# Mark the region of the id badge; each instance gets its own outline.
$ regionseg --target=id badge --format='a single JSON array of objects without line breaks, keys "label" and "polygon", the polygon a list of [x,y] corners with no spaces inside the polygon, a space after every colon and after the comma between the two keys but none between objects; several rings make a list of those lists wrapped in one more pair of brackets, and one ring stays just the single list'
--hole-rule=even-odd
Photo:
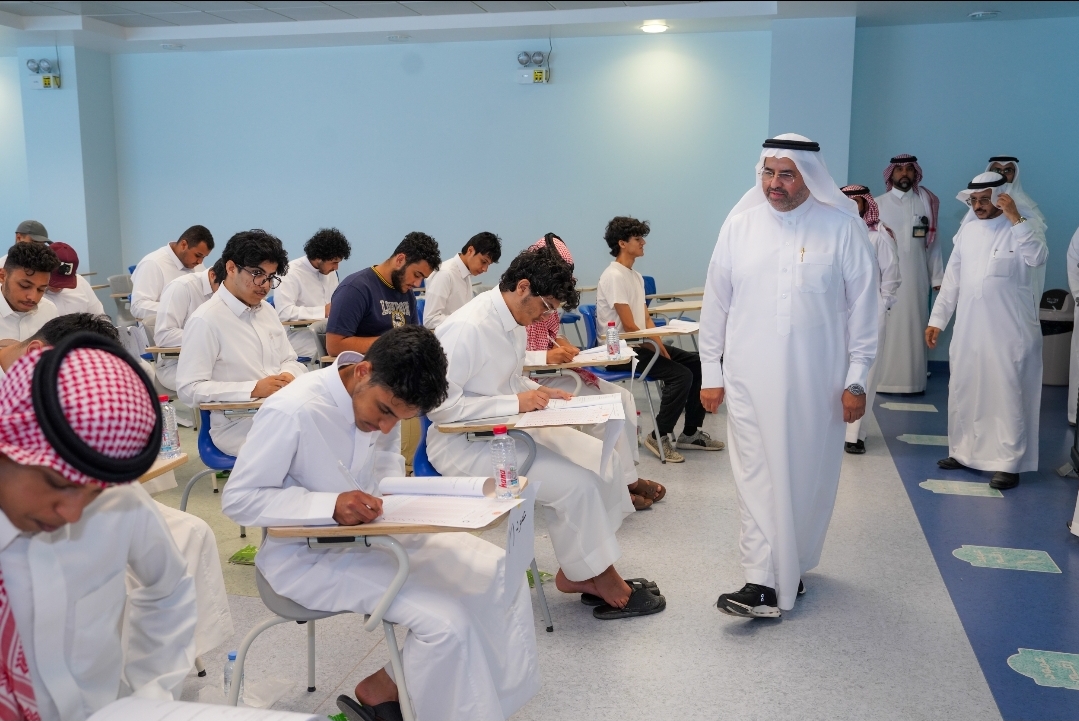
[{"label": "id badge", "polygon": [[925,238],[928,230],[928,226],[924,225],[915,225],[912,230],[913,232],[913,237],[918,238]]}]

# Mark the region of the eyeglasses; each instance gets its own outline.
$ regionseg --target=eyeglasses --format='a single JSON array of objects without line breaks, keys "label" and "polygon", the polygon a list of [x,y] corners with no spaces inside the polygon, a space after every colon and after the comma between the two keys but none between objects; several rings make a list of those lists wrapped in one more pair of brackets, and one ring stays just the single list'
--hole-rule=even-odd
[{"label": "eyeglasses", "polygon": [[546,309],[541,315],[541,317],[545,317],[558,312],[558,307],[551,307],[545,300],[542,296],[537,296],[541,301]]},{"label": "eyeglasses", "polygon": [[241,267],[244,271],[251,275],[253,282],[257,285],[261,286],[269,283],[271,289],[276,289],[282,281],[281,277],[275,274],[268,274],[260,268]]},{"label": "eyeglasses", "polygon": [[760,176],[764,181],[769,182],[776,177],[784,184],[793,182],[796,176],[792,171],[781,171],[777,174],[771,169],[765,168],[760,171]]},{"label": "eyeglasses", "polygon": [[1005,177],[1006,178],[1010,175],[1014,175],[1016,171],[1015,167],[1009,164],[1010,165],[1003,166],[995,165],[990,167],[990,172],[995,172]]}]

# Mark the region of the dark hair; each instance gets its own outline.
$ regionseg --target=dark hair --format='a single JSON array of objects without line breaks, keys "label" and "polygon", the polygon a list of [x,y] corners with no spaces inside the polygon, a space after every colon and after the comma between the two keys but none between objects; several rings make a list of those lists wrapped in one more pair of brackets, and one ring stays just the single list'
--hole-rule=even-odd
[{"label": "dark hair", "polygon": [[275,262],[277,266],[276,274],[280,276],[286,274],[288,269],[288,257],[281,240],[261,229],[238,232],[229,239],[218,262],[223,265],[230,260],[239,267],[256,267],[266,261]]},{"label": "dark hair", "polygon": [[447,359],[440,343],[433,332],[421,325],[407,325],[389,330],[380,336],[369,348],[363,359],[372,365],[371,382],[387,389],[398,399],[409,405],[418,408],[422,415],[444,403],[448,393]]},{"label": "dark hair", "polygon": [[532,295],[537,296],[554,297],[568,309],[576,308],[581,297],[575,287],[576,281],[571,267],[559,257],[552,257],[547,247],[533,249],[527,249],[515,257],[501,277],[499,287],[501,291],[508,292],[515,290],[520,280],[529,280]]},{"label": "dark hair", "polygon": [[626,241],[635,236],[646,237],[650,231],[649,221],[640,221],[634,218],[626,216],[617,216],[608,223],[605,230],[604,238],[609,247],[611,256],[617,257],[620,251],[619,241]]},{"label": "dark hair", "polygon": [[427,262],[433,271],[438,270],[441,263],[440,251],[434,238],[422,232],[411,232],[400,242],[391,255],[391,258],[402,253],[406,256],[406,266],[423,261]]},{"label": "dark hair", "polygon": [[16,268],[22,268],[31,273],[43,272],[50,273],[59,267],[60,261],[56,254],[46,243],[17,243],[10,248],[4,266],[5,271],[10,271]]},{"label": "dark hair", "polygon": [[53,347],[66,337],[80,331],[93,333],[111,340],[120,343],[120,336],[118,330],[112,323],[108,316],[88,313],[72,313],[56,317],[47,322],[26,341],[37,340]]},{"label": "dark hair", "polygon": [[337,228],[321,228],[304,244],[304,253],[309,260],[321,260],[346,259],[350,257],[351,247],[345,236]]},{"label": "dark hair", "polygon": [[469,239],[461,250],[462,255],[466,253],[469,247],[473,248],[477,254],[488,256],[493,263],[498,263],[501,256],[501,238],[492,232],[480,232]]},{"label": "dark hair", "polygon": [[568,247],[560,236],[552,232],[547,232],[542,239],[545,247],[552,257],[558,260],[569,264],[571,271],[574,269],[574,263],[565,260],[559,251],[555,243],[556,240],[561,242],[568,252]]},{"label": "dark hair", "polygon": [[226,260],[223,255],[211,267],[208,271],[212,271],[214,277],[212,282],[219,285],[227,275]]},{"label": "dark hair", "polygon": [[180,236],[178,240],[186,240],[189,247],[194,247],[204,243],[211,252],[214,247],[214,240],[210,231],[205,227],[201,225],[194,225],[185,230]]}]

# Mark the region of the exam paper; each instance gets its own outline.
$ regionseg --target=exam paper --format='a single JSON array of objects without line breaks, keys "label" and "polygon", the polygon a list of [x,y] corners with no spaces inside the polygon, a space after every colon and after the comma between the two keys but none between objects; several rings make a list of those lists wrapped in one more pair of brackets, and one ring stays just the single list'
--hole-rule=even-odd
[{"label": "exam paper", "polygon": [[386,477],[379,482],[379,492],[384,495],[400,494],[421,495],[437,495],[467,497],[495,497],[495,484],[493,478],[440,476],[432,477],[417,477]]},{"label": "exam paper", "polygon": [[677,330],[687,332],[695,332],[700,330],[700,322],[692,321],[681,319],[672,319],[667,323],[666,327],[673,330]]},{"label": "exam paper", "polygon": [[[605,344],[590,349],[582,350],[574,357],[573,361],[578,362],[593,360],[608,360],[607,348]],[[619,357],[627,361],[636,355],[625,340],[620,340]]]},{"label": "exam paper", "polygon": [[557,409],[578,408],[592,406],[621,405],[621,396],[617,393],[606,394],[583,396],[576,396],[569,400],[557,399],[549,399],[547,409]]},{"label": "exam paper", "polygon": [[131,697],[125,697],[107,705],[92,715],[87,721],[320,721],[324,716],[245,707],[238,707]]},{"label": "exam paper", "polygon": [[497,517],[521,503],[522,499],[500,500],[496,498],[480,498],[470,497],[405,495],[389,495],[383,498],[383,514],[373,524],[387,523],[400,524],[427,525],[471,529],[481,528],[494,521]]},{"label": "exam paper", "polygon": [[[551,408],[529,412],[521,415],[514,427],[519,429],[537,427],[584,425],[592,425],[604,423],[611,417],[614,407],[610,405],[604,406],[591,406],[559,409]],[[616,407],[621,408],[620,401]]]}]

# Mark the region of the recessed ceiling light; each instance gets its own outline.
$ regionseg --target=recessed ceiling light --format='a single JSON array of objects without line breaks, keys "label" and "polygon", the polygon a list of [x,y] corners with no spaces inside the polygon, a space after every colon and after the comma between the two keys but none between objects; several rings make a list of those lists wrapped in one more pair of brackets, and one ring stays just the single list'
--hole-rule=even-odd
[{"label": "recessed ceiling light", "polygon": [[655,20],[657,21],[646,21],[644,25],[640,26],[642,31],[648,33],[660,33],[665,32],[668,28],[664,21]]},{"label": "recessed ceiling light", "polygon": [[176,51],[184,49],[184,45],[180,44],[164,43],[160,47],[164,50],[171,50]]},{"label": "recessed ceiling light", "polygon": [[387,35],[387,40],[390,42],[407,42],[410,38],[410,36],[406,34]]},{"label": "recessed ceiling light", "polygon": [[1000,15],[1000,11],[977,11],[969,14],[968,17],[973,20],[981,20],[990,19]]}]

